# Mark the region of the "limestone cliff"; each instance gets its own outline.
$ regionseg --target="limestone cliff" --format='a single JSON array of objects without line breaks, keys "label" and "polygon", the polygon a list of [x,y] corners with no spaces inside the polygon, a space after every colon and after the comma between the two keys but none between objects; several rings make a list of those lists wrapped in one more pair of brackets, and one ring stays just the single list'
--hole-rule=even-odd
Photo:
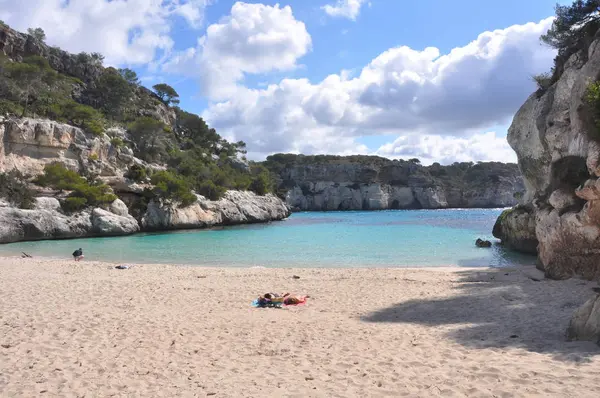
[{"label": "limestone cliff", "polygon": [[590,108],[585,99],[588,86],[600,78],[600,42],[597,36],[589,47],[570,56],[558,81],[546,90],[532,94],[516,114],[508,133],[508,141],[517,154],[526,189],[525,195],[517,209],[504,213],[498,220],[494,229],[494,235],[515,249],[539,254],[540,267],[549,277],[561,279],[577,274],[589,278],[600,278],[600,152],[600,147],[594,138],[599,128],[594,122]]},{"label": "limestone cliff", "polygon": [[316,156],[312,157],[289,155],[273,155],[267,160],[266,165],[279,176],[278,186],[279,191],[289,205],[298,210],[361,210],[406,209],[473,208],[492,208],[514,206],[524,187],[517,165],[497,163],[458,163],[448,166],[441,166],[437,164],[427,167],[422,166],[415,161],[391,160],[373,156],[333,157]]},{"label": "limestone cliff", "polygon": [[[153,202],[144,205],[135,218],[131,215],[127,205],[119,199],[106,208],[92,208],[73,214],[67,214],[62,210],[58,199],[65,195],[58,192],[38,188],[39,196],[33,209],[20,209],[9,206],[7,202],[0,202],[0,243],[30,240],[126,235],[143,230],[167,230],[189,228],[202,228],[220,225],[230,225],[280,220],[289,216],[290,210],[283,201],[273,195],[259,196],[249,192],[228,191],[220,201],[210,201],[199,195],[197,202],[184,208],[173,205],[163,205]],[[106,135],[98,137],[72,126],[44,119],[0,119],[0,172],[16,169],[29,176],[39,175],[46,164],[57,162],[84,175],[98,176],[129,204],[137,203],[136,199],[143,198],[144,190],[148,185],[134,183],[123,176],[129,166],[136,164],[160,170],[161,165],[149,164],[134,157],[128,147],[115,147]],[[116,129],[108,133],[125,137],[126,132]]]}]

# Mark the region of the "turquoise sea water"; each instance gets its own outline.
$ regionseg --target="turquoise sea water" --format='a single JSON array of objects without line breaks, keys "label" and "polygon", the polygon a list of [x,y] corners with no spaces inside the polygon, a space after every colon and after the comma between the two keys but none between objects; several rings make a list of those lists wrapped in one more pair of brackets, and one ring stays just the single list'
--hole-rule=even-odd
[{"label": "turquoise sea water", "polygon": [[141,234],[123,237],[29,242],[0,245],[0,255],[19,254],[22,250],[32,255],[70,258],[71,253],[79,247],[83,248],[86,259],[132,263],[167,263],[212,266],[319,267],[495,266],[494,267],[533,263],[535,258],[511,253],[496,244],[490,249],[476,248],[473,242],[479,237],[494,240],[490,232],[501,209],[449,210],[346,212],[316,212],[296,213],[286,220],[272,223],[165,233]]}]

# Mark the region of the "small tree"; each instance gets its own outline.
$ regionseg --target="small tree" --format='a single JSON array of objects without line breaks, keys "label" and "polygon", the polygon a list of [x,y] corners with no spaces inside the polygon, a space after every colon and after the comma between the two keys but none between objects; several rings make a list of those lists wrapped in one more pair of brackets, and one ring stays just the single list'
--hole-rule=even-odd
[{"label": "small tree", "polygon": [[36,29],[29,28],[27,31],[29,35],[33,37],[37,40],[43,42],[45,41],[46,37],[44,30],[40,28],[34,28]]},{"label": "small tree", "polygon": [[97,107],[102,108],[106,114],[113,118],[119,118],[126,111],[127,105],[133,95],[132,89],[129,83],[113,68],[108,68],[98,81],[96,89],[94,94],[97,102]]},{"label": "small tree", "polygon": [[152,86],[156,93],[166,105],[175,104],[179,104],[179,95],[174,88],[165,83],[162,83]]},{"label": "small tree", "polygon": [[128,68],[121,68],[123,69],[118,69],[119,74],[130,84],[137,85],[139,85],[139,79],[136,72]]}]

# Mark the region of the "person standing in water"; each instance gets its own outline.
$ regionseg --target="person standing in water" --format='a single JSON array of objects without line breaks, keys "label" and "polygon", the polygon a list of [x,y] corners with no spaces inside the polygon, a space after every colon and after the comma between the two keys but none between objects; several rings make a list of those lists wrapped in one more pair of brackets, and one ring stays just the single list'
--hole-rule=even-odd
[{"label": "person standing in water", "polygon": [[84,258],[83,252],[81,248],[78,249],[72,253],[73,256],[75,261],[79,261]]}]

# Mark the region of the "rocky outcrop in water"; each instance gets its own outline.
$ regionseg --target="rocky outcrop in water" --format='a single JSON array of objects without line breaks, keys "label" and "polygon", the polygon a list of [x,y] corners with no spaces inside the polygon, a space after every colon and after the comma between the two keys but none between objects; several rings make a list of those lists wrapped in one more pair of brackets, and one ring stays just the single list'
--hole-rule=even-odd
[{"label": "rocky outcrop in water", "polygon": [[131,234],[139,231],[138,222],[123,209],[124,203],[117,199],[110,207],[111,211],[98,208],[91,209],[72,214],[65,214],[61,209],[59,201],[54,198],[41,197],[36,199],[35,209],[19,209],[7,206],[0,206],[0,243],[6,243],[27,240],[35,240],[101,236],[114,236]]},{"label": "rocky outcrop in water", "polygon": [[255,223],[259,223],[271,220],[280,220],[290,216],[289,208],[278,198],[271,194],[260,196],[250,192],[228,191],[223,198],[217,201],[210,201],[201,196],[196,203],[184,208],[169,206],[161,206],[153,201],[149,204],[146,212],[141,220],[143,230],[165,230],[203,228],[221,225],[231,225]]},{"label": "rocky outcrop in water", "polygon": [[577,52],[570,57],[559,80],[546,90],[531,95],[515,116],[508,133],[508,142],[518,155],[519,165],[524,177],[526,191],[518,210],[504,212],[494,227],[494,235],[515,249],[528,252],[537,252],[540,260],[540,267],[548,277],[559,279],[568,278],[576,274],[591,279],[600,279],[600,146],[594,137],[599,133],[592,111],[585,100],[587,87],[600,78],[600,41],[596,38],[588,49]]},{"label": "rocky outcrop in water", "polygon": [[373,156],[351,156],[347,157],[321,156],[273,155],[264,164],[279,176],[278,188],[288,204],[298,210],[362,210],[407,209],[474,208],[492,208],[514,206],[524,187],[517,165],[492,162],[488,163],[457,163],[449,166],[433,165],[426,168],[414,161],[391,160]]}]

